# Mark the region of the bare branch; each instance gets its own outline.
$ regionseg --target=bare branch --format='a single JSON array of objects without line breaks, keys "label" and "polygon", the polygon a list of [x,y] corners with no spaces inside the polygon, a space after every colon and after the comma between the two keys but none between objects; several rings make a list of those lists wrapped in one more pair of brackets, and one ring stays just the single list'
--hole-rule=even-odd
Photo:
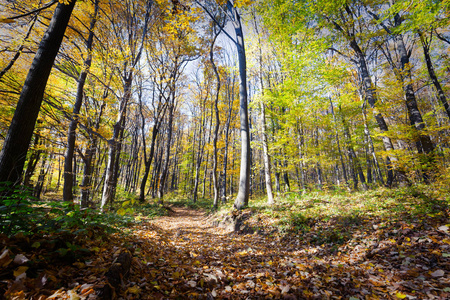
[{"label": "bare branch", "polygon": [[28,12],[24,14],[11,17],[7,18],[4,18],[0,19],[0,22],[8,22],[17,19],[25,17],[41,11],[46,9],[52,6],[59,1],[55,0],[53,0],[53,1],[47,4],[42,7],[32,11]]},{"label": "bare branch", "polygon": [[225,30],[223,25],[218,22],[217,20],[205,6],[200,3],[200,1],[196,0],[195,1],[199,6],[203,8],[203,9],[218,26],[223,33],[235,44],[237,44],[236,40],[232,38],[230,34]]}]

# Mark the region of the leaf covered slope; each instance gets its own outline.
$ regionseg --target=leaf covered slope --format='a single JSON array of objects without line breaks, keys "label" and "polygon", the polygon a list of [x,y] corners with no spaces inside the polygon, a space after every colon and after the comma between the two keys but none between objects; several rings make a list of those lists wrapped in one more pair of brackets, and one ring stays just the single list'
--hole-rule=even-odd
[{"label": "leaf covered slope", "polygon": [[[3,237],[0,261],[2,282],[0,288],[8,299],[98,299],[110,297],[121,299],[255,299],[259,298],[314,299],[445,299],[450,296],[450,240],[447,202],[429,192],[380,190],[347,196],[313,194],[301,197],[285,197],[283,204],[270,208],[260,203],[236,214],[247,215],[244,233],[211,226],[216,215],[208,216],[202,211],[173,206],[171,215],[129,224],[130,234],[109,235],[99,230],[54,234],[45,238],[17,235],[10,239]],[[106,274],[120,254],[129,251],[133,255],[129,274],[122,274],[120,283],[114,286],[110,295],[101,294],[107,284]]]}]

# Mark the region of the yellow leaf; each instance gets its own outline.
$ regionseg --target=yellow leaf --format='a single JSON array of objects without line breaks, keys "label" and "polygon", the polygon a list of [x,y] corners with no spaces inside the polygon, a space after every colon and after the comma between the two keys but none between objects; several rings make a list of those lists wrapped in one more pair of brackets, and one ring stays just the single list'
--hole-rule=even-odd
[{"label": "yellow leaf", "polygon": [[16,22],[14,20],[7,18],[1,18],[0,21],[0,23],[11,23]]},{"label": "yellow leaf", "polygon": [[397,292],[396,295],[397,298],[402,299],[406,298],[408,296],[400,292]]},{"label": "yellow leaf", "polygon": [[121,208],[117,210],[117,214],[123,216],[125,215],[126,211],[122,208]]},{"label": "yellow leaf", "polygon": [[82,262],[76,262],[74,263],[73,264],[73,265],[80,269],[84,268],[86,265]]},{"label": "yellow leaf", "polygon": [[98,247],[93,247],[89,249],[94,252],[99,252],[100,250],[100,248]]},{"label": "yellow leaf", "polygon": [[21,266],[13,272],[14,276],[17,277],[23,274],[24,273],[28,270],[28,267],[26,266]]},{"label": "yellow leaf", "polygon": [[137,295],[140,293],[140,288],[137,286],[132,286],[134,287],[129,287],[126,292],[129,293]]}]

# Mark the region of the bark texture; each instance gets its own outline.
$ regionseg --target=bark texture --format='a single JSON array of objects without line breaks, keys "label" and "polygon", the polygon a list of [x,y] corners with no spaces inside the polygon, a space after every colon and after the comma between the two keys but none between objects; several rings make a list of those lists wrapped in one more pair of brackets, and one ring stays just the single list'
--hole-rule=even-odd
[{"label": "bark texture", "polygon": [[24,84],[19,100],[0,155],[0,182],[10,181],[16,184],[20,182],[28,149],[39,112],[43,98],[45,88],[56,56],[59,50],[61,44],[76,1],[72,0],[67,4],[59,3],[56,8],[50,23],[41,41]]},{"label": "bark texture", "polygon": [[236,209],[241,209],[248,204],[250,189],[250,137],[249,126],[248,109],[247,76],[246,59],[243,32],[239,14],[231,1],[227,1],[227,8],[233,17],[232,21],[236,35],[236,45],[238,54],[240,85],[239,89],[240,101],[240,120],[241,142],[241,161],[240,168],[239,189],[238,194],[235,200],[234,205]]}]

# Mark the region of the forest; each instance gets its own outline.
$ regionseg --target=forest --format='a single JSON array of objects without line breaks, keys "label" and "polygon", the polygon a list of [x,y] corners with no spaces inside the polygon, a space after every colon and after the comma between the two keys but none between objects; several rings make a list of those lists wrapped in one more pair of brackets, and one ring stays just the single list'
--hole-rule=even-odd
[{"label": "forest", "polygon": [[271,0],[1,0],[0,7],[0,293],[4,299],[422,299],[450,299],[450,26],[450,0],[421,0]]}]

